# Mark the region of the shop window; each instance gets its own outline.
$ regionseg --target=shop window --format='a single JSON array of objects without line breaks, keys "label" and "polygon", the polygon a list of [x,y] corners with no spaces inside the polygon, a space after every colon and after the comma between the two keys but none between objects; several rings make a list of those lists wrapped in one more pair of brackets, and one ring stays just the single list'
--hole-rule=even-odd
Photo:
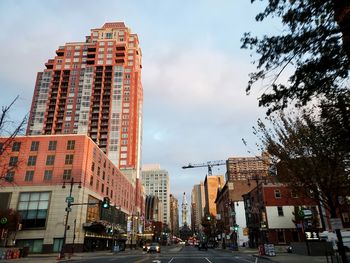
[{"label": "shop window", "polygon": [[44,228],[46,224],[47,214],[49,204],[50,192],[27,192],[25,193],[20,193],[19,201],[18,206],[18,211],[21,215],[22,221],[22,229],[39,228]]}]

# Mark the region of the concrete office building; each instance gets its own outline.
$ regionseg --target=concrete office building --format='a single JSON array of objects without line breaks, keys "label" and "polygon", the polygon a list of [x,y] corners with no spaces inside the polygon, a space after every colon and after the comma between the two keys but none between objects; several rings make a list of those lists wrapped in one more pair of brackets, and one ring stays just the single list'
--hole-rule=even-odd
[{"label": "concrete office building", "polygon": [[160,168],[160,165],[145,165],[142,167],[141,178],[141,182],[144,188],[146,195],[153,195],[158,197],[163,204],[164,211],[162,220],[161,220],[163,224],[167,224],[169,227],[170,221],[170,187],[169,176],[168,171]]}]

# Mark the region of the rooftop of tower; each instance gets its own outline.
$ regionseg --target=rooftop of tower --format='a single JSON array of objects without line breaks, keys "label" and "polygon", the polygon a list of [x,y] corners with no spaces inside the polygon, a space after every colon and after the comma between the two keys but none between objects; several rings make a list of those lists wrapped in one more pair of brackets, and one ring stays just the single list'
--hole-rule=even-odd
[{"label": "rooftop of tower", "polygon": [[105,23],[102,27],[103,28],[124,28],[126,27],[124,23],[125,22],[109,22]]}]

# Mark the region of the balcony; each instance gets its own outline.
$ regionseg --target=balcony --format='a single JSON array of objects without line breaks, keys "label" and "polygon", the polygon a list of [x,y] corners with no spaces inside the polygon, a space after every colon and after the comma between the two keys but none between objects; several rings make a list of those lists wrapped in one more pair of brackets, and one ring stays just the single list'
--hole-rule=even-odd
[{"label": "balcony", "polygon": [[56,51],[57,56],[62,57],[60,56],[64,56],[64,49],[62,48],[63,49],[60,48],[57,50]]},{"label": "balcony", "polygon": [[94,65],[95,61],[94,59],[88,59],[86,62],[87,65]]},{"label": "balcony", "polygon": [[121,46],[117,46],[116,49],[118,51],[125,51],[125,45]]},{"label": "balcony", "polygon": [[88,52],[96,52],[96,47],[94,46],[89,46],[87,49]]},{"label": "balcony", "polygon": [[53,69],[54,60],[53,59],[49,59],[47,63],[45,63],[46,68],[49,69]]},{"label": "balcony", "polygon": [[90,58],[95,59],[95,55],[97,54],[93,53],[88,53],[87,55],[87,59],[92,59]]}]

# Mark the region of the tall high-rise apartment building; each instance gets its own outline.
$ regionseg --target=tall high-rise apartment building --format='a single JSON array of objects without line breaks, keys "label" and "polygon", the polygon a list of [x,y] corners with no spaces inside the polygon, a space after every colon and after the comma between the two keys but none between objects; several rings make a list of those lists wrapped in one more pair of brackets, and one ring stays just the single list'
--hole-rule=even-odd
[{"label": "tall high-rise apartment building", "polygon": [[143,90],[141,83],[141,51],[137,34],[132,33],[130,29],[122,22],[104,23],[102,28],[91,29],[90,35],[83,42],[70,42],[56,49],[56,55],[45,64],[47,68],[37,74],[35,87],[27,130],[27,135],[68,134],[86,134],[105,152],[110,160],[122,170],[133,171],[132,173],[126,173],[133,182],[139,177],[140,166]]},{"label": "tall high-rise apartment building", "polygon": [[163,214],[162,222],[169,225],[170,221],[170,183],[168,171],[160,168],[160,165],[146,165],[142,167],[141,178],[141,182],[144,187],[146,195],[153,195],[158,197],[163,204],[164,213]]},{"label": "tall high-rise apartment building", "polygon": [[201,183],[197,185],[194,185],[192,190],[191,197],[191,227],[193,231],[197,232],[202,229],[201,222],[201,221],[204,216],[205,200],[205,195],[204,186],[203,182],[199,182]]}]

